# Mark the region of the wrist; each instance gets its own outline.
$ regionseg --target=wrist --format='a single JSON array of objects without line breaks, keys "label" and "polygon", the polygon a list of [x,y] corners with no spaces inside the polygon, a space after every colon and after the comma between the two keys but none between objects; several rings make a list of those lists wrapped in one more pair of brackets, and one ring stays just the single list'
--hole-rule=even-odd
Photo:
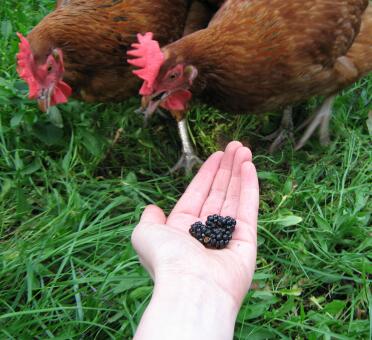
[{"label": "wrist", "polygon": [[201,278],[178,277],[176,280],[156,280],[153,296],[149,306],[146,311],[136,335],[136,339],[161,339],[165,340],[170,339],[205,339],[224,340],[233,338],[234,327],[237,315],[240,305],[232,296],[228,294],[220,287],[212,283],[207,282]]},{"label": "wrist", "polygon": [[154,291],[154,296],[167,296],[171,299],[176,296],[180,299],[187,301],[191,299],[196,302],[200,301],[203,305],[207,301],[211,303],[216,300],[218,304],[226,307],[234,311],[234,315],[238,313],[241,306],[242,301],[239,301],[225,290],[219,285],[213,281],[209,281],[207,277],[198,277],[187,275],[179,275],[174,278],[156,276]]}]

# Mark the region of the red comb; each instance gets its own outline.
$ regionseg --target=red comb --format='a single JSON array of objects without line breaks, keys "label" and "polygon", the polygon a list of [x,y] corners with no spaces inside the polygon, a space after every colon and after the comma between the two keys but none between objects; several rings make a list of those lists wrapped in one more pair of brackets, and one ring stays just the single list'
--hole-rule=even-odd
[{"label": "red comb", "polygon": [[144,80],[144,83],[140,90],[140,94],[144,96],[152,94],[153,90],[153,86],[160,69],[164,61],[165,57],[160,48],[159,43],[155,40],[153,40],[153,33],[149,32],[144,35],[139,34],[137,35],[138,43],[132,44],[133,50],[128,51],[127,54],[130,56],[136,57],[136,59],[128,59],[128,63],[129,63],[140,68],[140,70],[132,71],[135,75]]},{"label": "red comb", "polygon": [[33,99],[37,98],[39,85],[33,74],[32,69],[35,65],[33,56],[30,45],[27,39],[21,34],[16,33],[20,40],[19,47],[19,52],[17,55],[17,71],[19,75],[22,79],[26,81],[29,87],[29,99]]}]

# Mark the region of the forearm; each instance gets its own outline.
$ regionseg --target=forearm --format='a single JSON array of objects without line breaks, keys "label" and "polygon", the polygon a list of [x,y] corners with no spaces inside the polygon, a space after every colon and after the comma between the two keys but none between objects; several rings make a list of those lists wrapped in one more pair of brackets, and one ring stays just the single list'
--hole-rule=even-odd
[{"label": "forearm", "polygon": [[173,284],[170,282],[156,284],[152,299],[143,316],[135,336],[135,340],[165,340],[184,339],[203,340],[207,339],[222,340],[232,339],[236,317],[240,306],[231,297],[218,287],[211,287],[204,281],[184,280],[177,278],[177,283]]}]

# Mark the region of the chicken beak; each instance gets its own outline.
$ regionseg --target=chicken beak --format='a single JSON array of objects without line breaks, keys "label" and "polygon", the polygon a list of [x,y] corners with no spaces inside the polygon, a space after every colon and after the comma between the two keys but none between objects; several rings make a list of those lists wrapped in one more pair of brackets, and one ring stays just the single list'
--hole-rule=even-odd
[{"label": "chicken beak", "polygon": [[156,101],[150,101],[144,111],[144,115],[147,117],[149,117],[153,115],[158,108],[160,106],[161,102],[160,100]]},{"label": "chicken beak", "polygon": [[52,52],[52,54],[54,58],[56,61],[60,61],[60,54],[59,54],[57,49],[54,49]]},{"label": "chicken beak", "polygon": [[169,95],[169,93],[167,92],[161,92],[163,93],[158,93],[151,96],[144,96],[142,97],[141,106],[145,116],[148,117],[152,116],[159,107],[163,102]]},{"label": "chicken beak", "polygon": [[143,96],[141,100],[141,106],[142,110],[146,110],[146,109],[150,103],[152,97],[150,96]]},{"label": "chicken beak", "polygon": [[43,89],[41,94],[37,100],[39,109],[43,112],[48,112],[50,107],[51,97],[52,91],[49,87],[48,89]]}]

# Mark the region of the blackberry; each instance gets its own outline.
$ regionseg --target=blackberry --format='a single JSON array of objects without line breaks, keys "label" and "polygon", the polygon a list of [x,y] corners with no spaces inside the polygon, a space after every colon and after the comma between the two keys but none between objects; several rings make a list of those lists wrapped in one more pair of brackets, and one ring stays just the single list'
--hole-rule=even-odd
[{"label": "blackberry", "polygon": [[216,225],[211,221],[207,221],[206,224],[207,227],[212,228]]},{"label": "blackberry", "polygon": [[225,226],[226,222],[225,224],[225,218],[221,216],[218,216],[217,221],[217,225],[221,227]]},{"label": "blackberry", "polygon": [[229,216],[225,217],[225,224],[226,226],[235,227],[236,225],[236,220]]},{"label": "blackberry", "polygon": [[214,224],[217,224],[219,220],[219,215],[215,215],[217,214],[213,215],[209,216],[209,217]]},{"label": "blackberry", "polygon": [[232,235],[235,229],[236,223],[235,219],[229,216],[225,217],[215,214],[207,217],[207,220],[204,225],[202,222],[198,221],[191,225],[189,232],[195,238],[205,246],[205,247],[213,249],[222,249],[226,247],[231,239],[232,239]]}]

